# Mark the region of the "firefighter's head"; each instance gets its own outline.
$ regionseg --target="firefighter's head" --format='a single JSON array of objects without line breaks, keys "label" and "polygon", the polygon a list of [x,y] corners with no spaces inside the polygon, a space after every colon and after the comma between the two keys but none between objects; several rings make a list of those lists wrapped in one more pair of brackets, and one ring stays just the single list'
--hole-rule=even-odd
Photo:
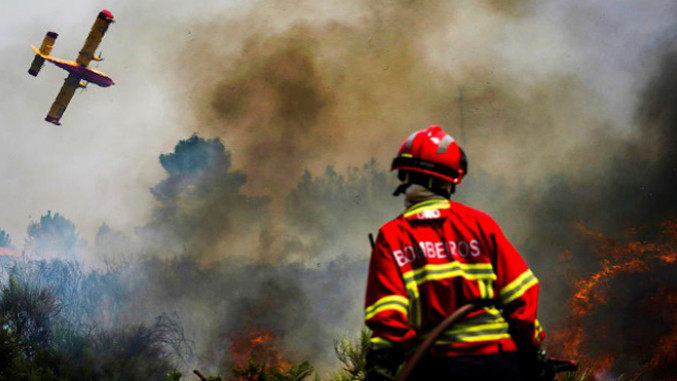
[{"label": "firefighter's head", "polygon": [[398,177],[402,183],[395,191],[394,195],[398,195],[406,190],[409,185],[416,184],[423,186],[433,192],[448,198],[454,193],[456,185],[460,183],[463,178],[467,173],[467,159],[464,152],[453,138],[435,124],[425,129],[417,131],[411,134],[402,144],[397,155],[392,162],[391,170],[398,170]]}]

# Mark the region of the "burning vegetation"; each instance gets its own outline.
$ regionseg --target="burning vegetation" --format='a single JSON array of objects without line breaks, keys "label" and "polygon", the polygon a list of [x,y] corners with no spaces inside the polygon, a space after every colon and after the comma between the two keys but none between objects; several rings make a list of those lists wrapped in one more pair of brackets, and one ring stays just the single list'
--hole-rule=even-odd
[{"label": "burning vegetation", "polygon": [[675,333],[677,326],[677,305],[675,305],[677,289],[673,279],[677,269],[677,224],[673,221],[659,225],[658,231],[651,234],[652,238],[646,238],[646,232],[633,232],[614,240],[598,233],[584,232],[582,239],[589,240],[599,261],[599,268],[588,275],[579,274],[573,283],[574,293],[568,302],[570,312],[560,327],[551,332],[550,342],[562,355],[581,360],[597,379],[613,379],[623,374],[650,380],[672,379],[677,376],[674,366],[677,355],[677,344]]},{"label": "burning vegetation", "polygon": [[283,371],[289,370],[293,365],[284,359],[280,349],[276,347],[274,334],[270,331],[258,329],[251,329],[253,330],[242,332],[236,332],[230,339],[231,343],[229,352],[234,368],[242,369],[247,367],[248,362],[252,361],[258,363]]}]

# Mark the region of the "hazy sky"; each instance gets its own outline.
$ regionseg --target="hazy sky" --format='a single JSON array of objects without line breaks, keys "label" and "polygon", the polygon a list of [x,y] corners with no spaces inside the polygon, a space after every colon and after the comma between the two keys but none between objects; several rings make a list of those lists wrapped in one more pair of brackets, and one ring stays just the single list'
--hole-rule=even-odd
[{"label": "hazy sky", "polygon": [[[210,78],[210,70],[201,64],[201,54],[186,55],[211,26],[249,24],[255,30],[283,30],[298,21],[313,24],[333,19],[358,28],[373,7],[383,7],[386,3],[375,1],[154,1],[0,0],[0,51],[4,67],[0,74],[0,159],[0,228],[9,232],[15,245],[22,246],[27,225],[51,209],[71,219],[90,243],[96,230],[104,222],[125,232],[145,221],[154,204],[148,189],[164,178],[157,155],[171,151],[178,141],[196,132],[223,136],[223,129],[195,128],[204,115],[190,111],[194,104],[193,94]],[[585,106],[584,116],[572,115],[596,123],[582,124],[607,129],[618,135],[632,134],[632,114],[638,90],[655,49],[674,32],[676,1],[512,1],[502,6],[500,1],[464,1],[449,2],[445,9],[450,13],[435,16],[426,25],[426,13],[417,20],[422,56],[442,76],[479,78],[470,68],[478,61],[489,82],[518,83],[524,88],[516,88],[516,102],[534,97],[535,85],[554,77],[570,78],[585,97],[574,100]],[[29,44],[39,45],[47,30],[59,33],[52,55],[74,60],[99,10],[107,8],[117,17],[99,48],[105,59],[98,67],[113,78],[117,85],[104,89],[94,85],[76,94],[57,128],[43,120],[67,73],[47,63],[36,79],[26,74],[33,56]],[[425,126],[402,125],[389,132],[378,129],[365,140],[376,141],[375,134],[387,140],[371,154],[386,164],[390,154],[411,129]],[[357,164],[369,157],[368,150],[358,147],[359,152],[347,152],[334,158],[320,157],[312,163],[316,169],[328,164]],[[231,36],[228,31],[217,27],[207,46],[218,40],[226,52],[236,52],[241,46],[244,27]],[[576,144],[581,131],[567,131],[567,117],[553,119],[561,128],[555,138]],[[473,155],[491,171],[502,160],[487,153]],[[471,96],[493,86],[461,82]],[[246,172],[247,164],[234,149],[233,162]],[[543,169],[535,164],[531,170],[537,177]],[[512,148],[498,152],[509,153],[517,149],[511,141]],[[406,31],[407,25],[388,26]],[[451,109],[448,120],[458,120]],[[479,135],[468,134],[478,142]],[[198,80],[185,82],[193,75]]]},{"label": "hazy sky", "polygon": [[[10,232],[15,244],[20,245],[27,225],[49,210],[61,213],[72,219],[88,240],[105,219],[114,227],[127,228],[135,225],[150,209],[152,202],[148,189],[163,177],[156,157],[161,153],[171,150],[178,140],[191,133],[182,129],[174,111],[174,91],[168,81],[167,67],[164,63],[173,53],[159,48],[155,42],[164,36],[176,35],[177,21],[192,11],[179,1],[140,5],[136,2],[102,1],[32,1],[24,2],[2,1],[0,29],[4,37],[0,40],[0,49],[8,67],[2,73],[0,139],[2,143],[0,172],[4,181],[0,197],[0,226]],[[54,126],[43,120],[67,73],[46,62],[37,78],[29,77],[26,71],[33,56],[28,44],[39,45],[47,30],[59,32],[52,55],[71,60],[75,58],[98,12],[104,8],[109,9],[119,21],[110,27],[99,48],[105,60],[98,67],[116,80],[116,86],[104,89],[93,85],[84,91],[77,92],[62,119],[63,126]]]}]

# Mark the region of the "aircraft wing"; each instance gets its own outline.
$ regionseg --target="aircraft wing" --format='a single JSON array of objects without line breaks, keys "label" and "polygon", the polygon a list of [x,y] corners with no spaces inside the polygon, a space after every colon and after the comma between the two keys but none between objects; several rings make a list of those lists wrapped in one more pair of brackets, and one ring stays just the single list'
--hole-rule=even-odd
[{"label": "aircraft wing", "polygon": [[80,79],[71,73],[65,80],[64,83],[51,107],[45,120],[56,125],[60,125],[59,121],[75,92],[80,86]]},{"label": "aircraft wing", "polygon": [[88,66],[91,60],[95,58],[95,52],[109,26],[114,20],[113,16],[108,10],[102,10],[97,17],[81,50],[80,51],[76,61],[79,65],[84,67]]}]

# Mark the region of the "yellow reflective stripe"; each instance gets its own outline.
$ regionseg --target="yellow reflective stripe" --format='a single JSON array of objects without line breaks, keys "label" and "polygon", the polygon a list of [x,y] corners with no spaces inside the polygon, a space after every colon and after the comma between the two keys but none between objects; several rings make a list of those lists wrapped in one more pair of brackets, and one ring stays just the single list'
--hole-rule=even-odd
[{"label": "yellow reflective stripe", "polygon": [[510,338],[508,331],[509,326],[507,322],[498,322],[500,323],[483,324],[465,328],[466,329],[453,329],[455,330],[445,332],[440,339],[434,344],[451,344],[461,342],[473,342],[494,340],[506,338]]},{"label": "yellow reflective stripe", "polygon": [[479,281],[485,283],[486,290],[487,294],[486,295],[486,299],[492,299],[494,298],[493,281],[494,280],[488,279],[484,280],[481,280]]},{"label": "yellow reflective stripe", "polygon": [[540,343],[540,335],[543,331],[543,329],[538,320],[537,318],[535,321],[535,328],[534,341],[538,343],[539,341]]},{"label": "yellow reflective stripe", "polygon": [[433,199],[418,203],[412,206],[406,211],[404,212],[403,216],[406,218],[418,213],[428,210],[445,209],[449,209],[450,205],[448,200],[440,199]]},{"label": "yellow reflective stripe", "polygon": [[412,282],[406,283],[405,281],[405,286],[410,302],[409,307],[408,322],[409,326],[415,329],[419,329],[421,324],[422,319],[422,315],[420,301],[420,296],[417,284]]},{"label": "yellow reflective stripe", "polygon": [[503,321],[504,322],[498,322],[479,325],[473,325],[461,328],[455,328],[446,332],[446,334],[452,335],[461,334],[467,332],[478,332],[486,330],[486,329],[505,328],[508,326],[508,323]]},{"label": "yellow reflective stripe", "polygon": [[494,307],[484,307],[483,309],[484,313],[477,315],[457,323],[451,331],[462,330],[484,324],[489,324],[502,323],[506,322],[501,312],[498,308]]},{"label": "yellow reflective stripe", "polygon": [[372,305],[365,309],[365,320],[368,320],[377,314],[384,311],[389,310],[394,310],[403,313],[406,317],[408,313],[409,300],[403,296],[397,295],[391,295],[382,298],[378,300]]},{"label": "yellow reflective stripe", "polygon": [[514,280],[504,287],[499,292],[501,300],[504,304],[510,303],[512,301],[520,297],[531,287],[538,283],[537,279],[534,275],[531,270],[528,269]]},{"label": "yellow reflective stripe", "polygon": [[403,278],[408,288],[410,283],[421,284],[428,281],[445,279],[460,276],[469,280],[495,280],[496,276],[490,263],[484,263],[468,264],[455,261],[449,263],[439,264],[429,264],[415,270],[411,270],[404,273]]},{"label": "yellow reflective stripe", "polygon": [[459,323],[452,329],[445,332],[435,344],[451,344],[461,342],[471,342],[495,340],[506,338],[510,338],[508,330],[509,326],[497,308],[493,307],[488,307],[484,308],[486,313],[475,316]]},{"label": "yellow reflective stripe", "polygon": [[369,341],[369,347],[372,349],[376,349],[393,347],[393,343],[386,339],[385,339],[378,337],[371,337]]},{"label": "yellow reflective stripe", "polygon": [[481,279],[479,280],[478,281],[478,285],[481,299],[493,299],[494,295],[493,286],[493,281],[490,279]]},{"label": "yellow reflective stripe", "polygon": [[411,206],[408,210],[411,210],[419,207],[432,205],[437,204],[447,204],[448,206],[448,200],[437,198],[435,199],[431,199],[422,201],[415,204]]},{"label": "yellow reflective stripe", "polygon": [[412,207],[403,214],[404,217],[407,218],[411,216],[425,211],[443,209],[449,209],[450,207],[449,203],[443,200],[437,201],[429,200],[433,203],[430,205],[422,205],[418,204]]}]

